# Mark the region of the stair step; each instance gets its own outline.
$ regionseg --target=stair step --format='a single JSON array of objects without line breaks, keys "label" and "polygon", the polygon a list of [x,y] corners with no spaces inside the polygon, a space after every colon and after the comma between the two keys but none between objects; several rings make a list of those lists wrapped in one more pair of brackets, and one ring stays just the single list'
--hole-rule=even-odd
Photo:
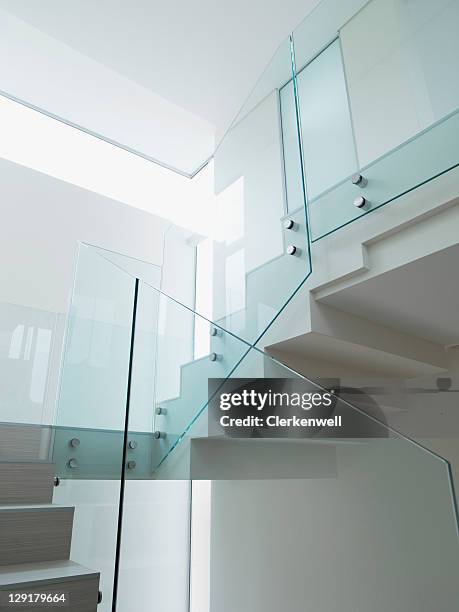
[{"label": "stair step", "polygon": [[0,461],[12,461],[19,462],[26,461],[33,462],[39,460],[47,460],[49,457],[49,451],[52,434],[52,428],[48,426],[13,423],[0,423]]},{"label": "stair step", "polygon": [[46,584],[51,582],[56,583],[64,581],[84,579],[90,577],[98,577],[99,573],[84,567],[70,560],[57,560],[59,561],[17,564],[0,567],[0,587],[16,585],[24,586],[33,585],[37,583]]},{"label": "stair step", "polygon": [[[99,585],[99,573],[67,560],[60,561],[6,565],[0,568],[0,610],[6,604],[10,593],[41,593],[60,594],[64,593],[67,601],[64,608],[70,612],[95,612],[97,608]],[[30,610],[31,603],[25,605],[19,604],[10,604],[14,610]],[[47,607],[40,606],[41,610]]]},{"label": "stair step", "polygon": [[45,504],[37,504],[17,505],[12,504],[0,506],[0,566],[12,565],[20,563],[29,563],[62,560],[69,559],[73,523],[74,507]]},{"label": "stair step", "polygon": [[9,504],[14,503],[18,504],[27,503],[49,504],[52,500],[53,492],[53,485],[54,467],[52,463],[46,462],[0,462],[0,504]]}]

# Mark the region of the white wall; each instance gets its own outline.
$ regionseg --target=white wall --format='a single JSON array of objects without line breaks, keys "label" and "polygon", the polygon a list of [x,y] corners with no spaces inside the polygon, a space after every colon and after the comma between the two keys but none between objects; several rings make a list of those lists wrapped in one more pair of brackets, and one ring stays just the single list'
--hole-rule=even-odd
[{"label": "white wall", "polygon": [[0,403],[3,419],[30,422],[51,422],[55,397],[56,375],[64,326],[64,314],[67,310],[72,286],[78,241],[84,241],[121,252],[160,266],[162,262],[162,237],[168,223],[163,219],[0,158],[0,209],[3,221],[0,228],[0,255],[3,264],[0,269],[0,299],[3,316],[1,322],[2,397]]},{"label": "white wall", "polygon": [[73,271],[77,242],[82,241],[126,254],[158,265],[162,264],[162,235],[168,225],[167,221],[129,206],[0,158],[0,171],[1,191],[0,206],[3,222],[1,226],[1,245],[3,265],[1,271],[0,300],[56,312],[64,312],[67,306]]},{"label": "white wall", "polygon": [[211,481],[201,480],[193,480],[192,485],[191,539],[190,597],[190,612],[209,612],[210,600],[210,536],[211,514]]},{"label": "white wall", "polygon": [[430,612],[435,609],[452,612],[457,609],[459,556],[457,548],[457,532],[446,467],[441,461],[407,443],[393,440],[379,440],[368,443],[345,444],[338,448],[338,477],[300,480],[237,480],[212,482],[210,612],[268,612],[310,610],[317,612]]}]

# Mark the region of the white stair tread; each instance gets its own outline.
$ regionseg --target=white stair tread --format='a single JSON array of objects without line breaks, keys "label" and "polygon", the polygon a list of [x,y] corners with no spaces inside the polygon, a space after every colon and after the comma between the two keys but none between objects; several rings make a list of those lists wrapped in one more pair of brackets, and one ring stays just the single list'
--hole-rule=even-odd
[{"label": "white stair tread", "polygon": [[39,459],[28,459],[0,458],[0,464],[9,464],[32,465],[44,465],[44,464],[48,465],[52,465],[53,463],[52,461]]},{"label": "white stair tread", "polygon": [[242,438],[221,435],[199,436],[194,436],[190,439],[199,443],[213,442],[217,441],[231,444],[238,444],[243,443],[252,445],[257,444],[264,445],[268,444],[283,445],[288,444],[315,445],[320,446],[367,445],[369,440],[365,438],[328,438],[312,437],[296,438],[278,437]]},{"label": "white stair tread", "polygon": [[99,572],[88,569],[78,564],[68,560],[54,561],[0,566],[0,588],[19,584],[48,583],[60,582],[70,580],[84,579],[93,576],[98,576]]},{"label": "white stair tread", "polygon": [[37,511],[41,510],[50,511],[68,509],[74,509],[73,505],[44,504],[18,504],[12,503],[14,504],[0,504],[0,512],[7,511]]}]

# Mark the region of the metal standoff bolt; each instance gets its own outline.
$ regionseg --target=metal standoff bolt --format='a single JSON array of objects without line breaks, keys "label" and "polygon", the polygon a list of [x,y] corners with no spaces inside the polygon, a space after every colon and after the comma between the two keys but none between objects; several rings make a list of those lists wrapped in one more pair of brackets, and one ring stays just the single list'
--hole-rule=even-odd
[{"label": "metal standoff bolt", "polygon": [[358,208],[363,208],[365,205],[367,201],[366,200],[363,196],[358,196],[354,201],[354,206],[356,206]]},{"label": "metal standoff bolt", "polygon": [[127,462],[127,468],[130,469],[135,469],[136,465],[136,461],[135,461],[132,460]]},{"label": "metal standoff bolt", "polygon": [[166,437],[166,433],[161,431],[158,431],[158,430],[153,433],[153,437],[156,439],[163,439]]},{"label": "metal standoff bolt", "polygon": [[291,255],[295,255],[297,252],[297,247],[293,245],[289,245],[286,250],[287,254]]},{"label": "metal standoff bolt", "polygon": [[98,604],[102,603],[103,598],[102,591],[99,590],[98,593],[98,597],[97,602]]},{"label": "metal standoff bolt", "polygon": [[443,378],[441,377],[436,379],[436,385],[438,390],[441,391],[448,391],[451,389],[452,383],[452,379],[450,378]]},{"label": "metal standoff bolt", "polygon": [[137,441],[131,440],[128,444],[129,449],[134,450],[136,449],[138,445]]},{"label": "metal standoff bolt", "polygon": [[210,335],[213,337],[215,337],[219,335],[219,331],[218,328],[214,327],[212,327],[210,331]]},{"label": "metal standoff bolt", "polygon": [[158,406],[157,408],[156,406],[155,413],[157,415],[163,415],[167,414],[167,409],[160,406]]},{"label": "metal standoff bolt", "polygon": [[221,356],[218,354],[214,352],[211,352],[209,356],[210,361],[214,362],[220,360]]},{"label": "metal standoff bolt", "polygon": [[360,174],[361,173],[355,173],[351,178],[352,183],[361,187],[365,187],[368,183],[367,179]]},{"label": "metal standoff bolt", "polygon": [[290,218],[285,220],[284,221],[283,225],[285,230],[291,230],[294,228],[295,224],[295,223],[292,218],[291,220]]},{"label": "metal standoff bolt", "polygon": [[80,444],[80,439],[76,438],[72,438],[69,443],[70,446],[74,448],[78,447]]},{"label": "metal standoff bolt", "polygon": [[78,461],[74,458],[70,458],[67,464],[68,467],[72,469],[80,467],[79,466]]},{"label": "metal standoff bolt", "polygon": [[60,478],[58,476],[54,476],[53,482],[55,487],[59,486],[60,484]]}]

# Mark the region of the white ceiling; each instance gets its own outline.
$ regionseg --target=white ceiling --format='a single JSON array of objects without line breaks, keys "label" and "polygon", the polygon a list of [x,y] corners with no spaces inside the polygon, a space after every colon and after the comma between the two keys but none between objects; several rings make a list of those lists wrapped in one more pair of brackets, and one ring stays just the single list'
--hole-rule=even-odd
[{"label": "white ceiling", "polygon": [[[77,64],[83,62],[81,55],[94,60],[101,66],[158,96],[162,101],[155,111],[156,117],[167,112],[163,102],[171,103],[175,123],[180,124],[184,147],[192,147],[204,131],[221,133],[235,115],[279,44],[312,9],[319,0],[240,0],[201,0],[196,3],[179,0],[131,0],[127,2],[112,0],[81,0],[71,3],[60,0],[0,0],[0,8],[47,37],[67,47],[50,51],[40,62],[55,62],[56,54],[66,58],[68,72],[78,71]],[[16,37],[20,46],[10,56],[10,62],[22,61],[12,78],[2,80],[18,90],[19,98],[27,93],[27,101],[37,106],[59,104],[59,108],[51,108],[51,112],[78,123],[79,109],[70,107],[73,98],[75,106],[98,106],[102,89],[110,88],[99,74],[89,80],[75,78],[80,91],[61,100],[61,92],[55,91],[47,101],[37,85],[19,83],[19,71],[27,70],[28,61],[32,75],[36,72],[35,61],[46,42],[35,40],[35,33],[20,33],[19,28]],[[116,120],[119,124],[125,116],[137,113],[136,104],[122,101],[124,115],[116,108],[117,96],[111,93],[111,107],[116,110]],[[51,68],[40,87],[55,88],[64,73]],[[99,116],[95,125],[89,125],[90,129],[97,132],[97,124],[103,126],[103,117]],[[174,157],[167,153],[163,156],[156,142],[155,157]],[[136,89],[130,99],[137,100],[142,90]],[[179,134],[174,134],[173,141],[179,147]],[[201,150],[209,147],[207,134]],[[17,24],[10,22],[8,36]],[[70,90],[71,82],[60,86]],[[86,115],[83,120],[90,123],[92,119]],[[171,119],[164,116],[163,126]],[[158,140],[153,132],[149,140]],[[173,166],[169,159],[159,159]],[[192,129],[188,131],[188,123],[194,123]],[[72,49],[77,55],[66,55]],[[93,69],[85,66],[86,73]],[[155,103],[150,100],[146,107]]]}]

